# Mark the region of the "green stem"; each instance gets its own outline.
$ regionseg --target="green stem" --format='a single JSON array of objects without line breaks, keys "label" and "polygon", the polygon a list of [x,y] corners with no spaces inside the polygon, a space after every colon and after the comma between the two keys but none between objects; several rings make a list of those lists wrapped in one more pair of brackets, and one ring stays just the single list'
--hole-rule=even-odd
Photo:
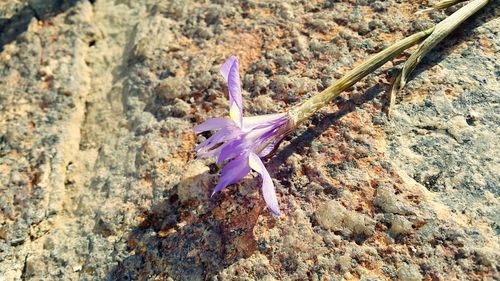
[{"label": "green stem", "polygon": [[395,43],[379,53],[378,53],[349,72],[343,77],[335,82],[322,92],[295,106],[288,111],[291,118],[291,123],[290,127],[296,127],[301,123],[306,120],[319,109],[330,102],[344,91],[369,74],[410,47],[420,42],[432,33],[435,27],[432,27],[424,31],[419,32]]}]

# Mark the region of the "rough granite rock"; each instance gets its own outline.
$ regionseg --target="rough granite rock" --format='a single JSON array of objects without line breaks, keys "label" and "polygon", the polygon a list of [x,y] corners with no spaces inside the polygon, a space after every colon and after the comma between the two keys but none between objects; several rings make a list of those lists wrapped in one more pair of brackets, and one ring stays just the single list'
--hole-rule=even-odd
[{"label": "rough granite rock", "polygon": [[283,215],[277,219],[267,211],[259,190],[260,177],[251,176],[210,198],[220,168],[210,160],[196,160],[191,149],[208,135],[196,136],[190,128],[206,119],[227,114],[227,92],[218,68],[226,57],[235,54],[240,60],[245,111],[250,114],[276,113],[320,91],[363,60],[397,40],[443,19],[449,11],[414,14],[427,6],[425,1],[236,1],[84,0],[78,1],[18,0],[0,2],[0,280],[493,280],[499,277],[500,182],[499,111],[500,90],[499,71],[500,27],[498,2],[489,5],[425,58],[398,99],[392,121],[385,116],[387,101],[384,92],[404,57],[397,58],[351,88],[284,141],[278,151],[266,164],[273,178]]}]

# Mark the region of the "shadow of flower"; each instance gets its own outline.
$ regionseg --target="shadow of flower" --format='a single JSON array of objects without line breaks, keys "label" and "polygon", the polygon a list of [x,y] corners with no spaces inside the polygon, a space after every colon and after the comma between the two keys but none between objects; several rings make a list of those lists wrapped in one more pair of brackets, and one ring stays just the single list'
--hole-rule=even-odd
[{"label": "shadow of flower", "polygon": [[[145,279],[153,273],[158,279],[171,277],[177,280],[205,280],[242,258],[250,257],[257,249],[257,243],[254,236],[253,231],[261,215],[270,216],[263,203],[257,195],[252,198],[238,195],[238,189],[234,186],[210,199],[209,195],[213,187],[205,184],[211,175],[207,172],[185,179],[164,194],[165,200],[151,209],[143,211],[142,222],[130,232],[127,242],[128,255],[108,274],[107,280],[130,280]],[[191,185],[203,190],[204,196],[194,196],[190,198],[179,196],[179,189],[187,185]],[[244,188],[252,188],[254,179],[247,179],[237,186]]]}]

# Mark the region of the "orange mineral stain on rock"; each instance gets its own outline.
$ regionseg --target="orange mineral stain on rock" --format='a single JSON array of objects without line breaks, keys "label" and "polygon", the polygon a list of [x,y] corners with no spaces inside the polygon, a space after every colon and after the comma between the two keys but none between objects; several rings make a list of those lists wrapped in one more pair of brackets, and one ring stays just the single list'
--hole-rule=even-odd
[{"label": "orange mineral stain on rock", "polygon": [[218,49],[221,55],[226,58],[232,55],[237,56],[240,64],[240,73],[244,73],[249,67],[249,66],[257,61],[261,58],[262,52],[261,45],[262,47],[262,34],[258,31],[250,32],[243,32],[234,30],[236,31],[226,31],[223,35],[224,40],[221,45]]}]

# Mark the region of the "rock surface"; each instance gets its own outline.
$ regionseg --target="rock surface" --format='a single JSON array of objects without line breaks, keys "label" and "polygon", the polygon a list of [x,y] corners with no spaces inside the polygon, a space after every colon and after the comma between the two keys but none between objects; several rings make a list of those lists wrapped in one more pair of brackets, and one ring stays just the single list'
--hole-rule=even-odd
[{"label": "rock surface", "polygon": [[225,58],[233,54],[240,58],[246,114],[276,113],[321,90],[364,59],[395,41],[442,19],[449,11],[416,16],[415,12],[426,6],[409,1],[264,1],[118,0],[74,1],[18,0],[0,2],[0,280],[456,280],[491,280],[498,278],[500,207],[499,88],[499,5],[491,4],[425,58],[397,102],[392,121],[385,117],[387,99],[383,94],[401,59],[397,59],[356,85],[283,142],[276,155],[266,163],[275,182],[283,215],[277,219],[268,213],[259,191],[260,178],[251,176],[212,198],[208,198],[218,178],[218,167],[209,160],[195,160],[192,148],[205,137],[195,135],[190,129],[207,118],[228,114],[225,85],[217,70]]}]

